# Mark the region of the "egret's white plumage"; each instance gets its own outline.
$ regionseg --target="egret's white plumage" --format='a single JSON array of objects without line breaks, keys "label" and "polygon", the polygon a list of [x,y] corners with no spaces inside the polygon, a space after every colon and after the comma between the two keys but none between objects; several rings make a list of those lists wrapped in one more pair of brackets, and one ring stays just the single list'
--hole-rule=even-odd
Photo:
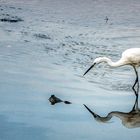
[{"label": "egret's white plumage", "polygon": [[136,79],[134,84],[132,88],[134,89],[134,88],[137,83],[139,88],[138,75],[137,69],[140,65],[140,48],[132,48],[125,50],[122,54],[122,56],[120,60],[116,62],[112,62],[112,60],[106,57],[99,57],[94,60],[93,64],[84,74],[84,75],[97,64],[102,63],[100,62],[104,62],[108,64],[109,66],[114,67],[119,67],[125,65],[131,65],[134,69],[136,75]]}]

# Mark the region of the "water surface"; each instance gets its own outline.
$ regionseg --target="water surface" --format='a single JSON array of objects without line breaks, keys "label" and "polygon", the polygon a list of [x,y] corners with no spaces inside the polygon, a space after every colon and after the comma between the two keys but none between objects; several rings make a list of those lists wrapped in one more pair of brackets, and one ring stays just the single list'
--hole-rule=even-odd
[{"label": "water surface", "polygon": [[[139,16],[140,4],[139,0],[132,1],[132,0],[117,1],[105,0],[89,1],[80,0],[76,1],[60,0],[42,0],[22,1],[15,0],[11,1],[0,1],[0,19],[6,19],[10,21],[5,22],[1,20],[0,25],[0,103],[0,140],[7,140],[11,139],[16,140],[44,140],[65,139],[69,140],[74,139],[79,140],[96,139],[100,140],[104,139],[106,140],[131,139],[135,140],[139,139],[140,133],[140,127],[129,129],[122,125],[121,120],[114,116],[109,123],[98,123],[89,113],[82,104],[85,104],[101,116],[105,116],[112,111],[116,111],[129,112],[132,108],[135,102],[134,92],[131,88],[135,79],[135,75],[133,69],[129,66],[113,69],[103,64],[98,66],[84,77],[82,76],[85,71],[92,63],[95,58],[101,56],[107,56],[116,61],[121,57],[121,53],[126,49],[133,47],[139,47],[140,31]],[[51,106],[48,100],[52,93],[63,99],[74,103],[70,105],[58,104]],[[107,25],[104,19],[107,15],[109,18]],[[8,22],[15,19],[18,22]],[[19,21],[17,19],[22,19]]]}]

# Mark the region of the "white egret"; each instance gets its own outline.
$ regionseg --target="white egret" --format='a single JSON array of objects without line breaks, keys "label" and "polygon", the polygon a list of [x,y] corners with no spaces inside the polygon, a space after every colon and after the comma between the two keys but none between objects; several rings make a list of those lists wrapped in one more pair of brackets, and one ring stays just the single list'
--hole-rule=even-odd
[{"label": "white egret", "polygon": [[[134,89],[135,85],[138,84],[138,88],[139,88],[139,84],[138,73],[137,69],[140,65],[140,48],[132,48],[125,50],[122,54],[122,56],[120,60],[116,62],[112,62],[112,60],[106,57],[102,57],[96,58],[91,66],[84,74],[84,75],[95,66],[95,65],[100,63],[103,62],[107,63],[109,66],[114,67],[119,67],[125,65],[131,65],[134,69],[136,75],[136,79],[132,88]],[[138,96],[138,94],[135,95]]]}]

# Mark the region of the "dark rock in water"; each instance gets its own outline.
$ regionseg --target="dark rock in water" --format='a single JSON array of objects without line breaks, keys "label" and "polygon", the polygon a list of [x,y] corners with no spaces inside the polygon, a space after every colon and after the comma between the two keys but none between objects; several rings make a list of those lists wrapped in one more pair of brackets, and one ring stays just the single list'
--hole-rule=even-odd
[{"label": "dark rock in water", "polygon": [[8,8],[13,9],[17,9],[15,7],[11,6]]},{"label": "dark rock in water", "polygon": [[15,17],[9,18],[11,17],[4,17],[6,18],[1,18],[0,20],[1,22],[5,22],[14,23],[24,21],[20,18]]},{"label": "dark rock in water", "polygon": [[53,105],[57,103],[64,102],[62,100],[58,98],[54,95],[50,95],[52,96],[49,98],[49,100],[51,103],[51,105]]},{"label": "dark rock in water", "polygon": [[49,97],[49,101],[51,102],[51,105],[55,105],[53,104],[64,102],[66,104],[70,104],[72,103],[68,101],[64,101],[54,95],[51,95],[50,99]]},{"label": "dark rock in water", "polygon": [[37,33],[32,36],[35,36],[36,38],[45,39],[49,39],[50,41],[51,37],[48,35],[43,34],[39,33]]},{"label": "dark rock in water", "polygon": [[22,8],[18,8],[18,10],[22,10]]}]

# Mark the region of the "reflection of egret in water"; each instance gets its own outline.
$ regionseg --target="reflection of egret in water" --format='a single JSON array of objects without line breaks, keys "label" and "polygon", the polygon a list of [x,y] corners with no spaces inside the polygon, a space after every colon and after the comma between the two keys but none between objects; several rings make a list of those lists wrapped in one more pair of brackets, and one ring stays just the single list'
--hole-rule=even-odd
[{"label": "reflection of egret in water", "polygon": [[[115,111],[113,111],[109,113],[108,114],[106,117],[102,117],[97,114],[89,109],[86,105],[84,105],[88,111],[92,114],[96,121],[102,122],[105,123],[109,121],[113,116],[117,117],[122,120],[122,124],[126,127],[129,128],[133,128],[140,127],[140,109],[138,107],[138,97],[137,95],[135,102],[135,103],[131,111],[127,113],[123,112]],[[136,91],[134,90],[134,92],[138,92]]]}]

